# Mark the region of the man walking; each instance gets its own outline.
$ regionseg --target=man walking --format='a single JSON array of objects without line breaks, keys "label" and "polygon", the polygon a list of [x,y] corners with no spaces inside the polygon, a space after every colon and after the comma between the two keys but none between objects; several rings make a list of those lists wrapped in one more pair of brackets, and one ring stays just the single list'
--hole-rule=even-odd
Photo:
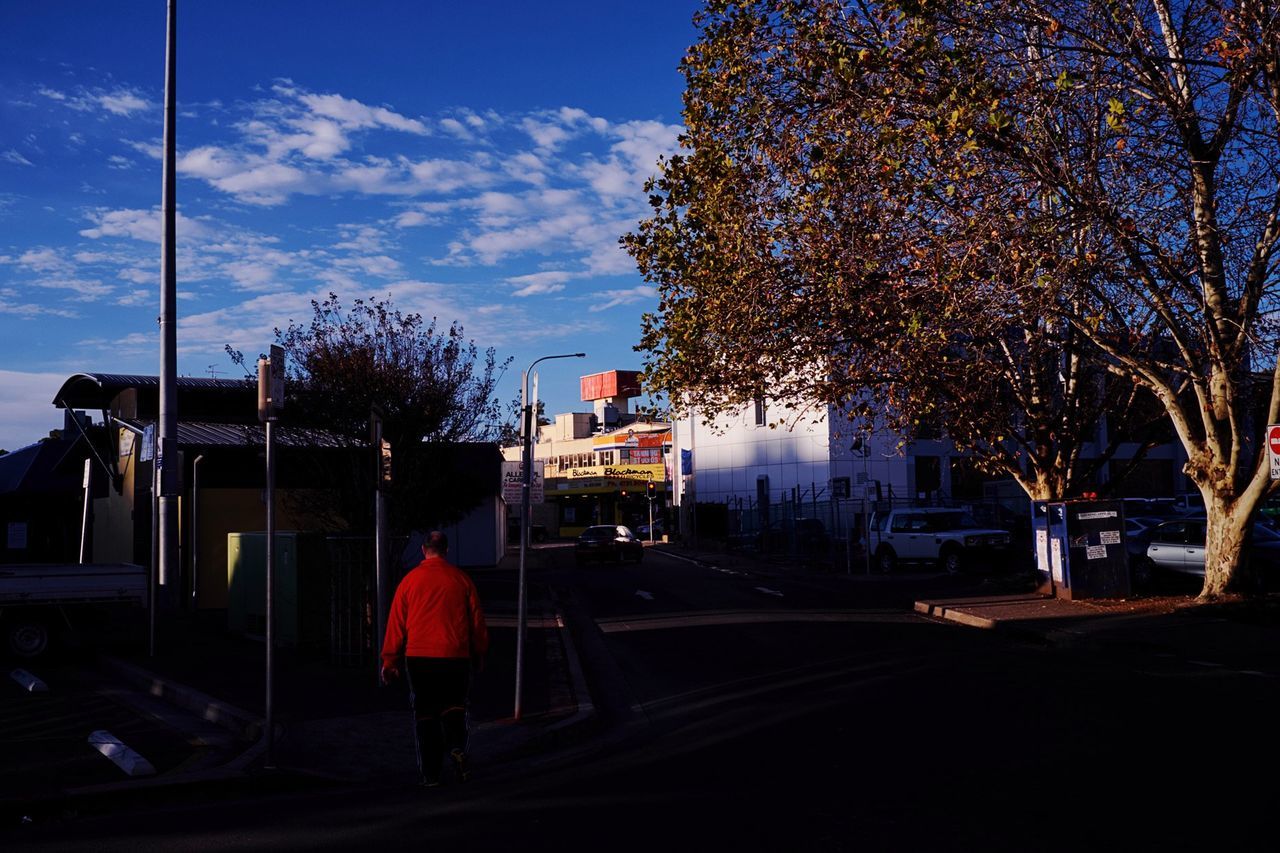
[{"label": "man walking", "polygon": [[422,546],[423,561],[406,575],[397,588],[391,605],[382,652],[381,678],[384,684],[399,678],[402,668],[408,679],[411,705],[415,716],[415,729],[421,786],[438,787],[446,746],[458,782],[468,780],[466,707],[472,669],[481,669],[488,644],[487,629],[474,583],[469,576],[445,560],[449,541],[443,532],[432,531]]}]

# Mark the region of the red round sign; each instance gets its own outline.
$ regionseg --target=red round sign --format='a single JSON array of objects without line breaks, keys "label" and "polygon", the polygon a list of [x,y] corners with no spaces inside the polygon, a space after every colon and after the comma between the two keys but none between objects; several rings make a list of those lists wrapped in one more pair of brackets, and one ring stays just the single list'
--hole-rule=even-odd
[{"label": "red round sign", "polygon": [[1272,427],[1268,432],[1268,442],[1271,453],[1280,454],[1280,427]]}]

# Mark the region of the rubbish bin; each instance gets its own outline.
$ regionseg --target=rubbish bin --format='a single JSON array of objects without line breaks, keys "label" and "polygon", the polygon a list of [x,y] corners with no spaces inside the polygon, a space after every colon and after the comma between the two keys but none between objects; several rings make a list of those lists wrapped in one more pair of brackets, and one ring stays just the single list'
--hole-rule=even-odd
[{"label": "rubbish bin", "polygon": [[[1072,501],[1050,505],[1048,509],[1051,571],[1055,596],[1066,599],[1103,598],[1124,598],[1131,594],[1128,558],[1126,551],[1123,504],[1118,500],[1106,501]],[[1060,560],[1061,570],[1055,563]]]}]

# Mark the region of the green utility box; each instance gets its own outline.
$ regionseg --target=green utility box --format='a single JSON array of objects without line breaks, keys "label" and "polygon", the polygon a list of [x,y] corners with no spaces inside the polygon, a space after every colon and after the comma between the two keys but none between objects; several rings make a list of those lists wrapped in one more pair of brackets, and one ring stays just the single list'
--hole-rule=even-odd
[{"label": "green utility box", "polygon": [[[316,536],[294,531],[277,531],[275,535],[275,588],[274,592],[275,642],[282,646],[320,646],[326,644],[329,633],[329,571],[323,540]],[[266,634],[266,532],[234,532],[228,534],[228,629],[234,633],[263,638]]]}]

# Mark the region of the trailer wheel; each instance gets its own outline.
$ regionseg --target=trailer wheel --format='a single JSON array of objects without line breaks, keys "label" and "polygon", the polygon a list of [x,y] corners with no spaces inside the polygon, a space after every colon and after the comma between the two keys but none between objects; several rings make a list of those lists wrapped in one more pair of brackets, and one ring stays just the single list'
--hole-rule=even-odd
[{"label": "trailer wheel", "polygon": [[49,629],[45,623],[37,619],[28,617],[17,619],[6,625],[5,631],[10,651],[19,658],[35,658],[48,649],[50,638]]}]

